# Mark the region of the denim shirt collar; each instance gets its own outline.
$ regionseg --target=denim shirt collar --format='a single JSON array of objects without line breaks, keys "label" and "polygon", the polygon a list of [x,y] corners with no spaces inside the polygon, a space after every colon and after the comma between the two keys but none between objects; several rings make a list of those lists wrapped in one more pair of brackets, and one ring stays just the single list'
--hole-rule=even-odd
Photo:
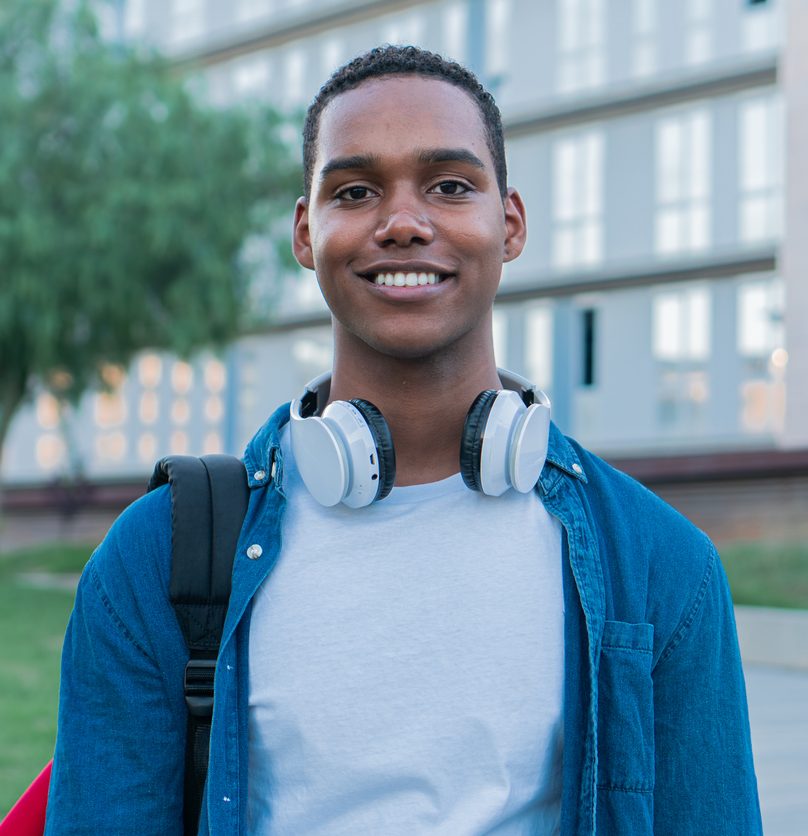
[{"label": "denim shirt collar", "polygon": [[244,455],[244,461],[248,476],[248,484],[251,489],[265,487],[269,480],[273,480],[277,486],[282,484],[282,457],[280,451],[280,436],[282,428],[290,420],[290,403],[287,402],[276,409],[248,443]]}]

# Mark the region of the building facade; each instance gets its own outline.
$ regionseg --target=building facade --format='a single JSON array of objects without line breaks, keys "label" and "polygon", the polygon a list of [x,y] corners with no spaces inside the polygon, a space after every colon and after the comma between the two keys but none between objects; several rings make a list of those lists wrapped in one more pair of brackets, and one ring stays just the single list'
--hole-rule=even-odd
[{"label": "building facade", "polygon": [[[103,23],[113,35],[150,41],[188,68],[214,102],[261,98],[293,112],[304,109],[328,74],[343,61],[379,43],[415,43],[472,67],[495,93],[504,117],[510,182],[520,190],[527,206],[529,238],[523,257],[506,267],[495,313],[497,362],[525,374],[548,392],[560,427],[606,457],[631,459],[724,452],[735,457],[808,447],[808,286],[803,280],[808,266],[808,162],[808,8],[799,0],[430,0],[232,0],[127,0],[109,8]],[[45,393],[17,417],[2,462],[7,484],[45,483],[70,468],[92,480],[140,478],[159,456],[172,452],[238,452],[270,411],[331,363],[330,328],[313,273],[285,276],[280,305],[266,331],[242,339],[223,357],[202,356],[190,364],[146,352],[127,370],[109,369],[112,392],[87,395],[76,415],[65,416]]]}]

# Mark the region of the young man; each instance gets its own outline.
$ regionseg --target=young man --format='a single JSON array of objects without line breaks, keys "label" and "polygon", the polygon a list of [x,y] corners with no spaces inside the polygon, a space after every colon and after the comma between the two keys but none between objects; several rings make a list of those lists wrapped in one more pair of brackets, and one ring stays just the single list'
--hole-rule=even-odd
[{"label": "young man", "polygon": [[[290,834],[756,834],[760,827],[743,680],[728,589],[717,555],[706,537],[646,490],[543,423],[545,402],[496,369],[492,340],[492,307],[503,263],[519,256],[527,234],[522,200],[507,184],[500,116],[492,99],[466,70],[415,48],[388,47],[360,57],[336,73],[311,104],[304,133],[305,195],[296,206],[293,249],[301,265],[314,270],[332,314],[335,347],[332,373],[292,406],[281,406],[245,451],[251,498],[234,563],[232,595],[219,658],[203,832]],[[181,685],[186,653],[167,595],[172,514],[166,488],[141,498],[119,519],[84,571],[65,645],[59,729],[47,832],[178,833],[181,829],[185,707]]]}]

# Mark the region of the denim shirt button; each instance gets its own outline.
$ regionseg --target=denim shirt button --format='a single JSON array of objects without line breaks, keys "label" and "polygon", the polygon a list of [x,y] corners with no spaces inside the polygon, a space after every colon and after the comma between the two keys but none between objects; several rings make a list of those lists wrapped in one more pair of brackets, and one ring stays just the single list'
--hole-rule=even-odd
[{"label": "denim shirt button", "polygon": [[580,464],[579,465],[576,461],[572,466],[573,471],[578,474],[582,474],[583,473],[583,469]]},{"label": "denim shirt button", "polygon": [[266,477],[266,470],[260,469],[253,474],[253,478],[257,481],[263,481]]},{"label": "denim shirt button", "polygon": [[249,559],[255,560],[261,557],[263,553],[263,548],[258,544],[252,544],[247,548],[246,552]]}]

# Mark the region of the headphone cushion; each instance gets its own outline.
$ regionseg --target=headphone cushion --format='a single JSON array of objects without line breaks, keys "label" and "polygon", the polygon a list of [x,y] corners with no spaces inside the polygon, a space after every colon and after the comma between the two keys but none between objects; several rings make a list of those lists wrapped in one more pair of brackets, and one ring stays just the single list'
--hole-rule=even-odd
[{"label": "headphone cushion", "polygon": [[460,455],[460,470],[462,478],[468,488],[478,491],[482,491],[481,476],[481,456],[484,431],[493,404],[498,394],[498,390],[483,390],[476,398],[468,411],[461,438]]},{"label": "headphone cushion", "polygon": [[395,453],[391,434],[387,423],[379,409],[369,401],[357,398],[349,401],[362,415],[366,422],[371,433],[379,458],[379,482],[374,502],[382,499],[389,494],[395,484],[396,466]]}]

